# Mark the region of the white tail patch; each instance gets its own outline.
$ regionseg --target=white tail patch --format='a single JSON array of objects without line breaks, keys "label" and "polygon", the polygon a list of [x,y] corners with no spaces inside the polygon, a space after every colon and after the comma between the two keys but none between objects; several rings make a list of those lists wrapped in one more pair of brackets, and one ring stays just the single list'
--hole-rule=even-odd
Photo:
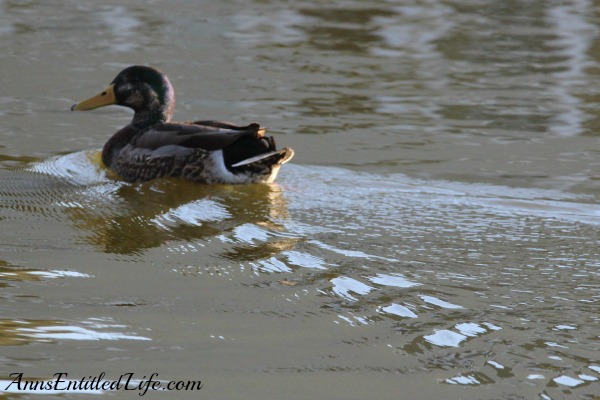
[{"label": "white tail patch", "polygon": [[[234,168],[254,163],[255,162],[265,159],[278,154],[281,154],[281,150],[277,151],[266,153],[253,157],[249,158],[232,165],[233,169]],[[284,162],[288,161],[291,157],[289,157],[282,162]]]}]

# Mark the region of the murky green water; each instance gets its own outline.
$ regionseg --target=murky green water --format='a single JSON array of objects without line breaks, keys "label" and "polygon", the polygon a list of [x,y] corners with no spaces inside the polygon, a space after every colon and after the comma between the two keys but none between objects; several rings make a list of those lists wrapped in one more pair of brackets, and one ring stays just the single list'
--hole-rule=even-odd
[{"label": "murky green water", "polygon": [[[252,1],[182,2],[5,1],[0,1],[0,359],[0,390],[5,398],[45,398],[7,387],[16,372],[30,379],[47,379],[63,371],[73,380],[105,374],[108,381],[131,372],[136,382],[157,372],[159,380],[202,380],[201,391],[171,391],[168,398],[253,399],[519,399],[592,399],[600,397],[600,209],[599,203],[600,3],[591,1],[546,2],[512,1]],[[96,161],[98,148],[132,116],[126,109],[110,108],[87,113],[69,113],[71,102],[101,89],[123,66],[148,63],[167,72],[179,96],[175,120],[210,118],[241,122],[260,121],[276,135],[279,144],[295,148],[294,162],[283,167],[276,185],[200,186],[170,179],[131,185],[110,179]],[[131,398],[137,391],[83,390],[79,393],[58,393],[65,398]],[[165,398],[162,391],[144,397]]]}]

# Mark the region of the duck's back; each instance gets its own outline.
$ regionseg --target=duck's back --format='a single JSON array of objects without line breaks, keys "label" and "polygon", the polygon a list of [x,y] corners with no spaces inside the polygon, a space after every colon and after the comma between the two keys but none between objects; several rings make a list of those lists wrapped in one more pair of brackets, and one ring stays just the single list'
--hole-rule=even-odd
[{"label": "duck's back", "polygon": [[252,183],[273,181],[280,166],[293,156],[293,151],[287,148],[277,151],[273,138],[264,136],[265,129],[256,124],[245,126],[237,126],[229,123],[214,121],[199,121],[189,124],[161,124],[134,135],[127,143],[115,144],[114,148],[104,148],[109,154],[107,164],[123,179],[130,182],[150,180],[161,177],[180,177],[202,183]]}]

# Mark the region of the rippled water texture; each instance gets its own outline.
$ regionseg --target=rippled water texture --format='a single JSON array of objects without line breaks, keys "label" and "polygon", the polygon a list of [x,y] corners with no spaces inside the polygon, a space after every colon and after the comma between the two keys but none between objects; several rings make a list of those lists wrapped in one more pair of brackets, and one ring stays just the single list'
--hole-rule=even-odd
[{"label": "rippled water texture", "polygon": [[[168,398],[285,399],[597,399],[600,394],[600,226],[598,140],[600,2],[587,1],[547,2],[513,1],[307,1],[121,2],[0,0],[0,136],[0,389],[7,398],[39,398],[45,395],[5,389],[15,372],[36,380],[67,371],[71,380],[105,373],[108,380],[132,372],[137,380],[157,372],[159,380],[203,380],[202,392],[171,392]],[[179,96],[175,119],[221,119],[242,122],[259,121],[270,128],[279,144],[294,147],[297,156],[282,168],[276,185],[202,186],[171,179],[135,184],[121,183],[100,165],[98,152],[108,137],[131,118],[130,112],[113,107],[80,114],[68,111],[72,102],[100,91],[124,65],[148,63],[167,72]],[[63,398],[130,398],[125,391],[84,390]]]}]

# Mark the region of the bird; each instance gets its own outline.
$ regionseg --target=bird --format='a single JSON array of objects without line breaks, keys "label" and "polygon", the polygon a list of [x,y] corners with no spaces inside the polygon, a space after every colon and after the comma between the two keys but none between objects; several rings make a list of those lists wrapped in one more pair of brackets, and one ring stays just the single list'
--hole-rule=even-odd
[{"label": "bird", "polygon": [[74,104],[71,111],[86,111],[114,104],[132,109],[134,114],[131,122],[113,135],[103,147],[101,157],[103,164],[114,171],[123,180],[129,182],[141,182],[163,177],[178,177],[204,184],[231,184],[270,183],[274,181],[282,164],[288,162],[294,155],[294,150],[288,147],[277,150],[274,138],[265,134],[267,129],[254,122],[244,126],[222,121],[206,120],[179,123],[171,121],[175,105],[175,91],[166,75],[157,69],[147,66],[135,65],[123,69],[101,93]]}]

